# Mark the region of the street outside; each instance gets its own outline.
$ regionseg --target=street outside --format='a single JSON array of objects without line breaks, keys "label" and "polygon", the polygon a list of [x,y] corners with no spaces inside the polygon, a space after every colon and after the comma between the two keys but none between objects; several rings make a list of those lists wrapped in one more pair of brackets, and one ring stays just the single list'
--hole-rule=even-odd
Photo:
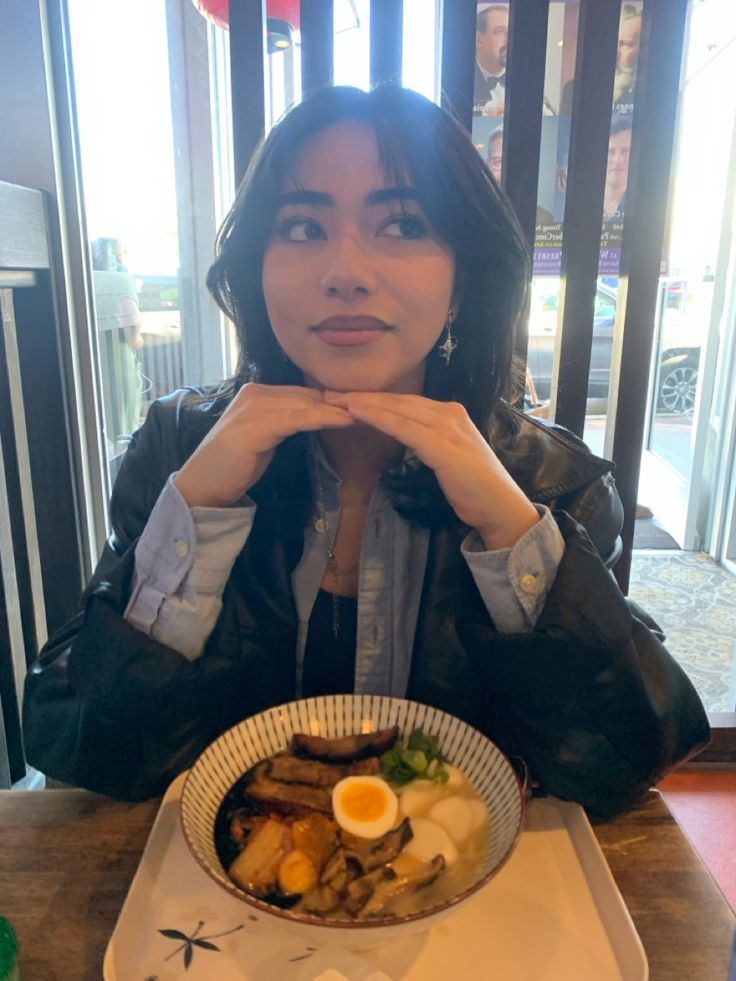
[{"label": "street outside", "polygon": [[[693,418],[692,414],[675,415],[658,413],[649,449],[671,466],[685,479],[689,477],[690,461],[690,441]],[[603,452],[606,419],[605,415],[586,416],[584,435],[585,441],[594,454],[602,456]]]}]

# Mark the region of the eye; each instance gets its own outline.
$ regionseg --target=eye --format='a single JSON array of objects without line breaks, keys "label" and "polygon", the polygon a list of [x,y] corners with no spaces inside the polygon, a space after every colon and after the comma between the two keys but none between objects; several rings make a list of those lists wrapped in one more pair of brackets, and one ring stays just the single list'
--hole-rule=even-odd
[{"label": "eye", "polygon": [[427,238],[430,234],[430,230],[427,224],[423,219],[416,215],[403,215],[388,220],[381,228],[380,233],[393,237],[413,240]]},{"label": "eye", "polygon": [[325,234],[319,223],[312,219],[298,218],[287,218],[278,224],[276,230],[276,235],[281,239],[292,242],[304,242],[317,240],[325,238]]}]

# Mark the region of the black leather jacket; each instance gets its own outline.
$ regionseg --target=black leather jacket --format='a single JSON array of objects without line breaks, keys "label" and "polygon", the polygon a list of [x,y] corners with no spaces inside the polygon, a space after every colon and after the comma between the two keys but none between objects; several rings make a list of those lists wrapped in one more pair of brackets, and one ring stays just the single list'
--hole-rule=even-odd
[{"label": "black leather jacket", "polygon": [[[706,718],[694,688],[655,634],[628,604],[602,560],[615,546],[623,516],[608,462],[595,458],[572,434],[501,407],[489,438],[499,458],[531,499],[551,506],[566,542],[565,554],[534,632],[507,636],[496,631],[459,549],[464,529],[448,526],[432,529],[407,696],[460,716],[488,734],[509,752],[523,757],[543,790],[578,801],[602,816],[626,808],[679,761],[703,746],[710,735]],[[122,616],[130,594],[135,543],[169,474],[179,469],[223,409],[222,401],[193,401],[180,393],[154,405],[126,453],[111,501],[113,532],[76,616],[44,648],[26,679],[23,728],[29,762],[50,776],[118,797],[138,799],[161,793],[213,738],[246,716],[294,698],[297,621],[290,578],[293,561],[265,506],[260,506],[249,540],[235,564],[223,597],[223,609],[202,657],[192,662],[133,628]]]}]

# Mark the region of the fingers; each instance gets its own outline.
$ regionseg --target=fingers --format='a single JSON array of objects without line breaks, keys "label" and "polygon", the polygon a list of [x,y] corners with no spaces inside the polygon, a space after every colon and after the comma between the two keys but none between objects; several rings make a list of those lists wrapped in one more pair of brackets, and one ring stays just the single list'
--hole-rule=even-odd
[{"label": "fingers", "polygon": [[373,405],[355,403],[350,405],[349,414],[355,420],[379,430],[389,436],[393,437],[418,453],[421,443],[431,436],[432,430],[427,424],[414,420],[400,413]]},{"label": "fingers", "polygon": [[271,433],[279,439],[298,432],[349,426],[355,421],[344,407],[326,404],[321,391],[300,386],[278,386],[249,383],[242,387],[222,418],[221,423],[229,425],[242,419],[252,432]]},{"label": "fingers", "polygon": [[[356,421],[345,408],[325,404],[320,393],[294,386],[255,386],[244,386],[238,405],[231,404],[207,439],[217,445],[217,453],[242,461],[245,471],[249,470],[248,462],[272,453],[283,440],[297,433],[351,427]],[[255,470],[260,470],[260,464],[255,464]]]},{"label": "fingers", "polygon": [[447,413],[441,410],[447,409],[447,404],[433,402],[418,396],[401,396],[390,393],[349,394],[339,400],[345,402],[347,411],[356,421],[376,429],[406,446],[418,456],[420,460],[433,469],[440,464],[447,435],[451,435]]},{"label": "fingers", "polygon": [[366,392],[346,393],[325,391],[324,399],[327,404],[341,406],[352,412],[382,411],[396,414],[406,419],[432,427],[443,424],[466,426],[469,421],[466,410],[461,404],[453,402],[441,402],[418,395],[383,392]]},{"label": "fingers", "polygon": [[420,455],[431,452],[433,444],[439,439],[445,438],[455,441],[470,437],[474,439],[480,437],[462,404],[451,402],[439,402],[422,396],[380,392],[339,393],[327,391],[324,398],[327,404],[343,406],[356,419],[400,440]]},{"label": "fingers", "polygon": [[354,424],[355,419],[347,410],[340,407],[326,405],[322,403],[313,403],[296,409],[292,407],[282,408],[280,412],[274,411],[273,421],[276,433],[281,439],[299,432],[316,431],[325,428],[345,428]]},{"label": "fingers", "polygon": [[342,406],[350,411],[354,408],[363,410],[376,409],[397,413],[414,420],[428,424],[436,417],[438,408],[440,409],[447,403],[439,403],[433,400],[417,395],[407,395],[385,392],[334,392],[329,390],[324,392],[324,400],[326,404]]},{"label": "fingers", "polygon": [[262,397],[276,399],[287,397],[293,397],[303,401],[318,402],[323,402],[323,395],[321,391],[304,386],[286,385],[272,385],[257,383],[247,383],[238,391],[251,395],[257,394]]},{"label": "fingers", "polygon": [[355,419],[344,407],[325,404],[320,392],[297,386],[272,386],[249,384],[241,389],[216,424],[179,471],[176,484],[190,506],[225,507],[235,502],[257,482],[270,464],[276,447],[286,438],[300,432],[347,428],[355,424]]}]

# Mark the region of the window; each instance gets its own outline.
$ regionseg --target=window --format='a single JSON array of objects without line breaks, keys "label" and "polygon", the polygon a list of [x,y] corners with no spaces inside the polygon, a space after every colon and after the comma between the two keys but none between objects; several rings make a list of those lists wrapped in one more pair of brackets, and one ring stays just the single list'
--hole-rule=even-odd
[{"label": "window", "polygon": [[203,18],[193,4],[156,0],[68,0],[84,195],[92,269],[101,420],[111,484],[132,433],[141,423],[152,400],[181,386],[216,382],[232,372],[232,339],[204,284],[217,228],[232,198],[226,54],[223,32]]}]

